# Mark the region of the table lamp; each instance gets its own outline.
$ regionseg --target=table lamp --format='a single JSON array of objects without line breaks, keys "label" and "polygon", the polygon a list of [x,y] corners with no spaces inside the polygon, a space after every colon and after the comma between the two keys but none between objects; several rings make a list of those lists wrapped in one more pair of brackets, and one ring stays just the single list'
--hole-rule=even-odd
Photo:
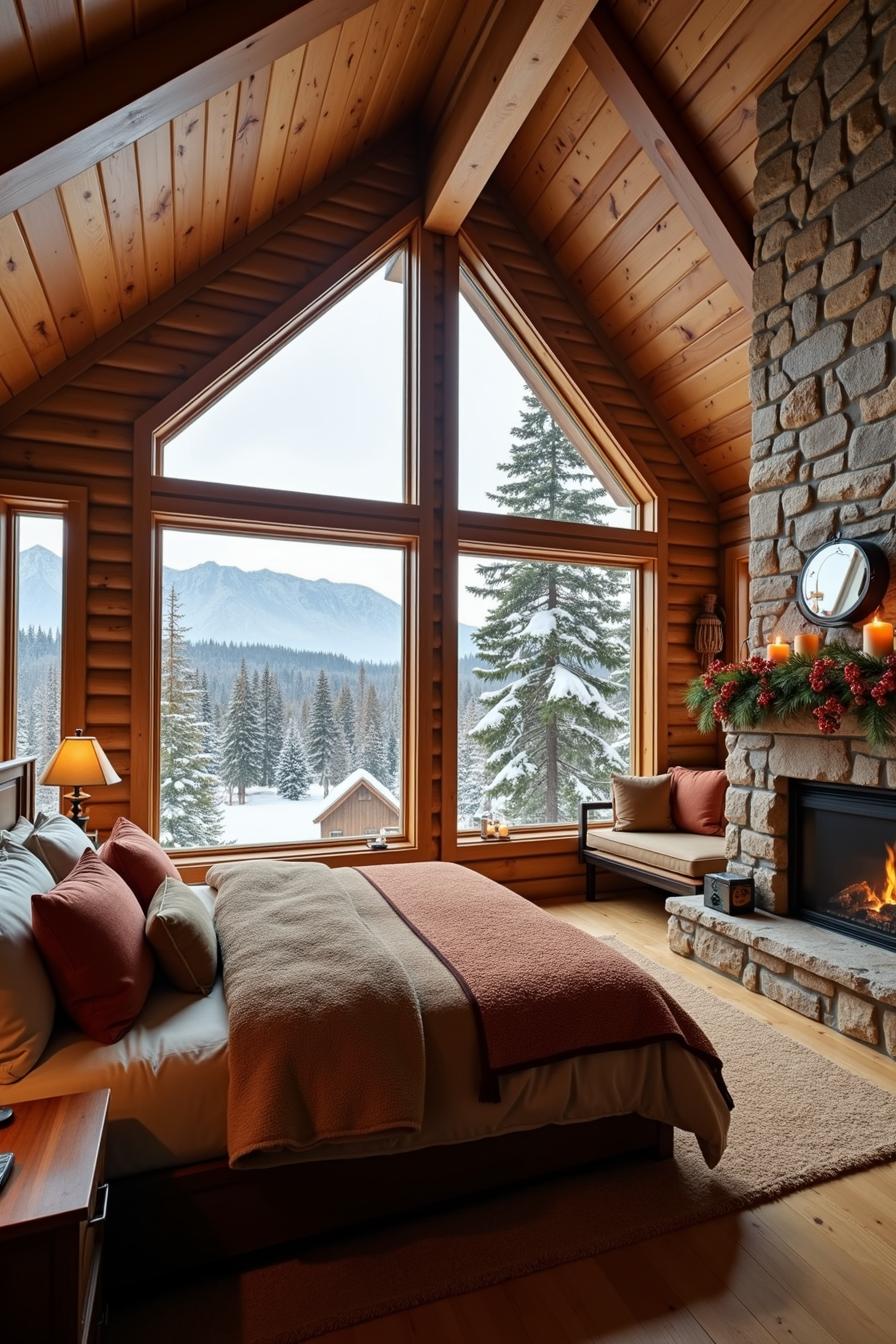
[{"label": "table lamp", "polygon": [[70,819],[86,831],[89,819],[81,805],[87,802],[90,795],[81,791],[81,785],[109,785],[120,782],[120,777],[113,768],[97,739],[92,736],[84,736],[81,728],[75,734],[64,738],[48,763],[39,780],[39,784],[54,787],[73,786],[72,792],[64,795],[71,803]]}]

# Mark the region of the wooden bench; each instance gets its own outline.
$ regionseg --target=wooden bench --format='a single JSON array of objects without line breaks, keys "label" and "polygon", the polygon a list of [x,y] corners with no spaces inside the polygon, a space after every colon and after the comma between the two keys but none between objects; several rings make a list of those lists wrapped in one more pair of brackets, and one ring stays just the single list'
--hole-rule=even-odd
[{"label": "wooden bench", "polygon": [[589,826],[590,813],[602,810],[612,812],[612,801],[583,802],[580,806],[579,859],[586,867],[586,900],[597,900],[596,875],[599,870],[617,873],[632,879],[643,885],[653,886],[677,895],[694,895],[702,893],[704,875],[725,870],[726,862],[724,837],[700,835],[680,831],[658,832],[629,832]]}]

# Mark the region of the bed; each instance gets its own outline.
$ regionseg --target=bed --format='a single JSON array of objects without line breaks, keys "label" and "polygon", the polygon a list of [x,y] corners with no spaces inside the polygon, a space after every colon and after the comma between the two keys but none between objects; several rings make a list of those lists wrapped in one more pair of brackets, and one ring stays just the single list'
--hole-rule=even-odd
[{"label": "bed", "polygon": [[[204,999],[156,985],[134,1027],[115,1045],[98,1045],[62,1022],[38,1064],[27,1076],[0,1089],[4,1104],[107,1086],[111,1091],[108,1168],[113,1185],[109,1216],[116,1277],[132,1278],[306,1238],[387,1216],[612,1159],[671,1157],[674,1127],[694,1131],[711,1166],[724,1151],[729,1111],[702,1060],[666,1041],[560,1059],[503,1076],[498,1097],[484,1098],[478,1085],[479,1053],[472,1007],[447,967],[394,910],[376,908],[377,932],[407,964],[425,967],[421,996],[427,1063],[423,1119],[419,1130],[288,1153],[289,1165],[241,1171],[228,1167],[229,1019],[222,979]],[[30,761],[0,765],[0,828],[9,827],[18,814],[28,815],[34,787]],[[214,894],[203,886],[196,891],[211,909]],[[362,900],[378,901],[373,888]]]}]

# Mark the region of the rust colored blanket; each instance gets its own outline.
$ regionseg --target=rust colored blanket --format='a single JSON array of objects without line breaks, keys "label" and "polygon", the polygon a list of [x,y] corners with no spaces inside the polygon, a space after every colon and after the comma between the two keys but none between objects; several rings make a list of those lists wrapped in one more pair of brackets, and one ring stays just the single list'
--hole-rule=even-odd
[{"label": "rust colored blanket", "polygon": [[727,1104],[733,1106],[722,1077],[722,1065],[705,1033],[645,971],[594,937],[554,917],[487,878],[453,864],[430,862],[363,867],[359,870],[454,975],[476,1014],[482,1061],[482,1100],[497,1100],[500,1075],[587,1053],[672,1041],[706,1061]]}]

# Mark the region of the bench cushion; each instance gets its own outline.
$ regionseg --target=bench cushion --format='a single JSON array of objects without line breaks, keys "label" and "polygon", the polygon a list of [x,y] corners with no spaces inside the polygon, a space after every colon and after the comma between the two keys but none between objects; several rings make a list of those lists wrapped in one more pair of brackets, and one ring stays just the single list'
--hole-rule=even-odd
[{"label": "bench cushion", "polygon": [[724,870],[726,863],[724,840],[719,837],[680,832],[618,832],[612,829],[594,828],[587,832],[587,848],[613,859],[648,866],[677,876],[698,879],[710,872]]}]

